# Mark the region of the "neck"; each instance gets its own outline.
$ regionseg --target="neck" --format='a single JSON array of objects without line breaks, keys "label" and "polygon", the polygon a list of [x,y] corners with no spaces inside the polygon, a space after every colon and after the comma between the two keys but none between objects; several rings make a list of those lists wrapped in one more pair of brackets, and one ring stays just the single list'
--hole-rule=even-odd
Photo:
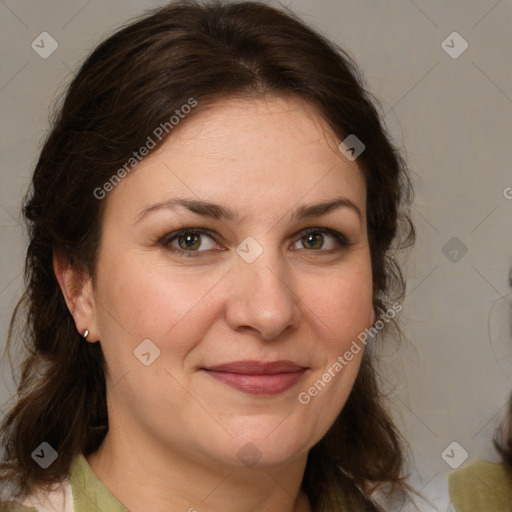
[{"label": "neck", "polygon": [[155,512],[212,512],[220,510],[238,512],[268,512],[278,510],[282,512],[310,512],[310,506],[306,495],[299,490],[304,472],[307,455],[277,468],[235,468],[193,459],[190,455],[133,442],[121,435],[122,429],[112,434],[110,430],[100,448],[94,453],[86,457],[91,468],[99,479],[122,504],[132,512],[144,512],[148,510]]}]

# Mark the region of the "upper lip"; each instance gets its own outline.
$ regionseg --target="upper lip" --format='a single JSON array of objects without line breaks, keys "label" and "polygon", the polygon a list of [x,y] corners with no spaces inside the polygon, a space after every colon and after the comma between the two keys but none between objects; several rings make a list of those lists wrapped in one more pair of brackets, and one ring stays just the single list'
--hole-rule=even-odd
[{"label": "upper lip", "polygon": [[291,361],[283,360],[270,362],[254,361],[238,361],[214,366],[204,367],[205,370],[243,374],[250,375],[271,375],[283,373],[295,373],[306,369],[307,368]]}]

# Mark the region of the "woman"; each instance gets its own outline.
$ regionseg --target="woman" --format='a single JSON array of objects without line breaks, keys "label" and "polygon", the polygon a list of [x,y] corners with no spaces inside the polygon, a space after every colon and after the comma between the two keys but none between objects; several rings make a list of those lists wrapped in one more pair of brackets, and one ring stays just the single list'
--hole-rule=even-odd
[{"label": "woman", "polygon": [[[502,460],[501,464],[489,462],[481,459],[477,459],[448,475],[448,482],[450,498],[456,512],[476,512],[482,510],[489,512],[512,512],[512,396],[511,396],[503,418],[497,431],[494,441],[495,446]],[[509,283],[512,288],[512,268],[509,272]]]},{"label": "woman", "polygon": [[1,427],[6,455],[1,468],[3,489],[14,510],[191,511],[229,510],[330,511],[386,511],[408,499],[401,439],[382,403],[373,366],[375,336],[393,328],[405,285],[393,255],[414,241],[414,230],[406,212],[412,195],[406,165],[391,143],[349,57],[292,16],[260,3],[179,2],[155,11],[114,34],[91,53],[72,83],[38,161],[24,211],[31,232],[26,262],[27,291],[16,312],[28,314],[25,338],[30,352],[24,364],[18,400]]},{"label": "woman", "polygon": [[483,510],[490,512],[510,512],[512,508],[512,398],[509,403],[506,415],[498,431],[496,439],[496,445],[503,459],[501,464],[489,462],[482,459],[478,459],[449,474],[448,479],[450,498],[456,512],[477,512]]}]

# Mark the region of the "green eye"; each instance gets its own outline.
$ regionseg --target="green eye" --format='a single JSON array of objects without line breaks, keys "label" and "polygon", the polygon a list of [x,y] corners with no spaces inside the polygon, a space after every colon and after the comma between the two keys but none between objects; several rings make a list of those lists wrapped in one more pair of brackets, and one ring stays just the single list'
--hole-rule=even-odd
[{"label": "green eye", "polygon": [[201,236],[203,235],[190,233],[186,235],[181,235],[176,239],[181,249],[186,250],[194,250],[198,249],[201,244]]},{"label": "green eye", "polygon": [[305,248],[313,249],[321,249],[323,245],[324,241],[324,238],[322,234],[316,233],[313,233],[306,235],[301,238],[302,243],[306,246],[310,243],[310,246]]},{"label": "green eye", "polygon": [[[205,256],[202,253],[208,252],[214,250],[225,250],[216,242],[216,234],[205,228],[185,228],[169,234],[162,238],[159,243],[168,250],[184,257]],[[299,250],[320,253],[331,253],[340,251],[349,247],[351,244],[344,235],[336,231],[326,228],[308,228],[297,235],[298,239],[293,246],[295,250]],[[301,247],[296,246],[301,243]]]},{"label": "green eye", "polygon": [[[187,228],[172,233],[160,242],[163,246],[173,252],[177,252],[184,256],[193,256],[200,255],[194,253],[200,253],[214,249],[216,245],[218,245],[210,231],[203,228]],[[204,239],[209,239],[209,243],[207,240]]]},{"label": "green eye", "polygon": [[[325,228],[309,228],[300,234],[301,238],[296,243],[300,242],[303,246],[303,249],[307,250],[318,251],[323,249],[327,252],[337,251],[336,245],[339,249],[348,247],[351,245],[345,236],[336,231]],[[329,247],[325,247],[326,243]]]}]

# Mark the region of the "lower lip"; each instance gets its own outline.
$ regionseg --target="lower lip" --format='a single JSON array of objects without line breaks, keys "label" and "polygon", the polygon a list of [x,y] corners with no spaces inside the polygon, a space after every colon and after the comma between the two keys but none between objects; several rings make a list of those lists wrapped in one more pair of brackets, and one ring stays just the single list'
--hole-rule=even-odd
[{"label": "lower lip", "polygon": [[244,374],[228,372],[208,370],[206,371],[214,378],[234,388],[246,393],[253,394],[275,395],[284,392],[296,384],[305,372],[305,368],[297,372],[261,375]]}]

